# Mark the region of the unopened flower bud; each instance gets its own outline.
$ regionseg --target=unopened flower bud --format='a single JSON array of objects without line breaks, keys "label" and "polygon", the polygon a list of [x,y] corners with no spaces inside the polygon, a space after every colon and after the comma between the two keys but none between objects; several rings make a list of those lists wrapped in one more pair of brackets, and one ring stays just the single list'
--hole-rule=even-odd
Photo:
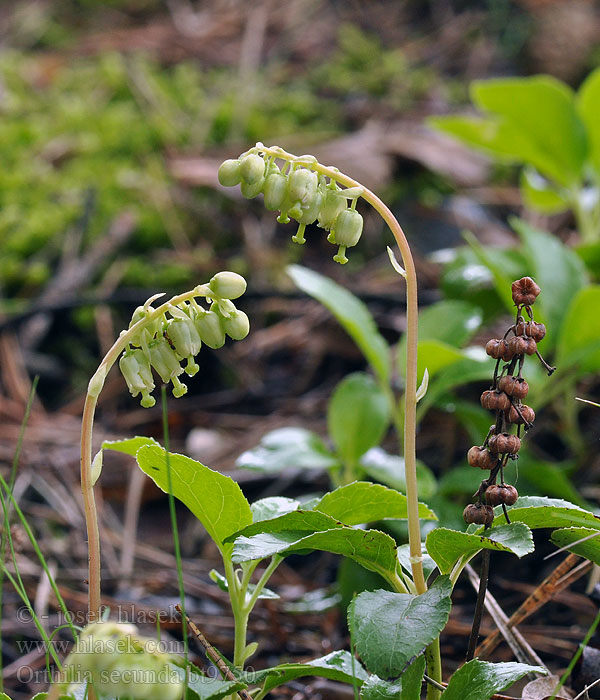
[{"label": "unopened flower bud", "polygon": [[339,214],[346,209],[346,199],[340,195],[339,190],[335,190],[328,188],[325,191],[325,195],[323,203],[318,215],[318,225],[322,228],[328,231],[332,228]]},{"label": "unopened flower bud", "polygon": [[302,208],[309,206],[316,194],[318,185],[318,175],[312,171],[305,168],[300,168],[295,170],[290,174],[288,184],[288,191],[289,197],[292,203],[299,203]]},{"label": "unopened flower bud", "polygon": [[249,154],[242,159],[240,163],[240,172],[242,180],[249,185],[253,185],[264,180],[265,176],[265,162],[263,158],[257,154]]},{"label": "unopened flower bud", "polygon": [[[140,321],[149,317],[155,310],[152,306],[138,306],[133,313],[129,326],[130,328]],[[147,331],[151,337],[162,331],[163,320],[162,318],[158,318],[145,324],[143,330]],[[141,344],[140,339],[142,334],[139,334],[130,341],[132,345],[140,346]]]},{"label": "unopened flower bud", "polygon": [[248,316],[243,311],[237,310],[231,316],[223,319],[223,327],[228,336],[234,340],[242,340],[248,335],[250,326]]},{"label": "unopened flower bud", "polygon": [[225,342],[225,332],[223,328],[223,319],[214,310],[209,311],[204,311],[197,316],[195,320],[195,324],[202,341],[210,348],[215,349],[222,347]]},{"label": "unopened flower bud", "polygon": [[129,390],[134,398],[141,393],[142,397],[141,402],[141,406],[149,408],[155,404],[155,399],[149,394],[154,390],[155,386],[151,370],[150,364],[147,357],[141,349],[137,348],[125,352],[121,357],[119,361],[119,366],[122,374],[126,381]]},{"label": "unopened flower bud", "polygon": [[274,172],[267,176],[263,190],[264,196],[264,205],[267,210],[272,211],[281,210],[288,194],[288,181],[286,176],[279,172]]},{"label": "unopened flower bud", "polygon": [[227,187],[235,186],[241,182],[241,174],[240,161],[237,159],[228,159],[221,164],[218,170],[218,179],[220,184]]},{"label": "unopened flower bud", "polygon": [[243,295],[247,288],[246,280],[239,274],[229,271],[222,271],[213,276],[209,283],[211,289],[215,296],[221,299],[236,299]]}]

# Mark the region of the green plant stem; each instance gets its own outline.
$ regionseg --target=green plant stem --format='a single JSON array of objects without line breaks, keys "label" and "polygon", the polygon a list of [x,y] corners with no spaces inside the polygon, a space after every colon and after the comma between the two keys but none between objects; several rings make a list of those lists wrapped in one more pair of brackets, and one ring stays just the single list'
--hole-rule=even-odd
[{"label": "green plant stem", "polygon": [[432,684],[427,684],[427,700],[438,700],[441,695],[440,689],[442,678],[442,668],[441,659],[440,640],[439,637],[425,649],[425,655],[429,677],[436,682],[437,686]]},{"label": "green plant stem", "polygon": [[207,296],[211,293],[208,285],[200,285],[194,289],[174,297],[157,308],[146,317],[121,334],[106,354],[89,383],[83,411],[81,433],[81,480],[88,540],[88,621],[92,622],[100,619],[101,611],[101,571],[99,527],[92,478],[92,446],[93,424],[96,405],[106,377],[113,364],[117,361],[121,353],[146,324],[159,318],[173,306],[183,302],[195,296]]},{"label": "green plant stem", "polygon": [[165,452],[167,477],[167,485],[172,532],[178,579],[178,583],[180,598],[180,608],[182,623],[182,635],[184,647],[185,678],[184,687],[184,697],[187,697],[188,681],[189,670],[188,666],[189,654],[189,646],[187,630],[187,618],[185,610],[185,589],[183,579],[183,571],[175,504],[175,500],[173,495],[171,466],[170,462],[169,445],[168,414],[167,405],[166,387],[164,384],[161,389],[162,419],[163,417],[163,440]]}]

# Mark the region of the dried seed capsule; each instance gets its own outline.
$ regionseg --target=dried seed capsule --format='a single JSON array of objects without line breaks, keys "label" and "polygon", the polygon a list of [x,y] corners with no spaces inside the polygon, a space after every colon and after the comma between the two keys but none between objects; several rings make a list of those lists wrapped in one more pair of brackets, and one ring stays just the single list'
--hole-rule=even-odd
[{"label": "dried seed capsule", "polygon": [[479,468],[481,469],[490,470],[494,468],[498,462],[498,458],[496,454],[491,454],[486,447],[480,446],[472,446],[467,453],[467,461],[470,466]]},{"label": "dried seed capsule", "polygon": [[240,170],[240,163],[239,159],[228,159],[221,164],[218,170],[218,179],[220,184],[227,187],[235,186],[240,183],[242,178]]},{"label": "dried seed capsule", "polygon": [[529,306],[534,303],[541,290],[539,286],[535,283],[533,279],[529,277],[524,277],[512,283],[511,288],[513,301],[517,306],[522,305]]},{"label": "dried seed capsule", "polygon": [[515,454],[519,451],[521,442],[518,436],[506,433],[501,433],[496,435],[492,435],[489,439],[488,444],[488,448],[492,453],[499,454]]},{"label": "dried seed capsule", "polygon": [[506,411],[511,405],[508,395],[502,391],[494,390],[489,390],[482,393],[480,400],[482,408],[489,410],[499,410]]},{"label": "dried seed capsule", "polygon": [[246,290],[246,280],[239,274],[229,271],[222,271],[213,276],[209,283],[210,288],[216,297],[223,299],[236,299],[243,295]]},{"label": "dried seed capsule", "polygon": [[546,336],[546,329],[544,324],[531,321],[527,322],[520,321],[515,327],[515,334],[533,338],[536,342],[540,342]]},{"label": "dried seed capsule", "polygon": [[485,492],[486,503],[491,506],[495,506],[504,504],[510,506],[514,505],[518,497],[518,491],[513,485],[501,484],[499,485],[489,485]]},{"label": "dried seed capsule", "polygon": [[506,362],[510,362],[514,358],[516,353],[514,351],[506,340],[501,340],[500,343],[499,348],[502,352],[501,359]]},{"label": "dried seed capsule", "polygon": [[464,509],[463,513],[464,521],[470,524],[473,523],[488,526],[492,524],[494,517],[493,509],[491,506],[482,504],[470,504]]},{"label": "dried seed capsule", "polygon": [[522,336],[514,336],[509,340],[507,344],[513,354],[513,356],[518,355],[524,355],[528,346],[527,340],[531,340]]},{"label": "dried seed capsule", "polygon": [[492,339],[487,342],[485,347],[486,353],[491,357],[495,359],[500,359],[502,356],[503,348],[504,346],[500,345],[504,342],[499,339]]},{"label": "dried seed capsule", "polygon": [[532,408],[523,404],[518,407],[512,406],[505,414],[506,421],[512,424],[527,424],[531,425],[535,420],[535,414]]},{"label": "dried seed capsule", "polygon": [[253,185],[259,182],[264,182],[265,174],[265,162],[263,158],[257,154],[249,154],[242,159],[240,163],[240,174],[243,181],[249,185]]},{"label": "dried seed capsule", "polygon": [[508,395],[516,399],[522,399],[526,397],[529,389],[528,384],[523,378],[508,375],[503,377],[499,380],[498,387]]}]

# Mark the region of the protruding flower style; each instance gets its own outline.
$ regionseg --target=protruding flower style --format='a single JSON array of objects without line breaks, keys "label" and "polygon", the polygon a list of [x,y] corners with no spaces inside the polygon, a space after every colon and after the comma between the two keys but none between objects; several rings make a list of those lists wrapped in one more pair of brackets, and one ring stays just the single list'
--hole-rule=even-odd
[{"label": "protruding flower style", "polygon": [[[120,367],[132,396],[142,395],[141,406],[148,407],[155,405],[155,400],[150,394],[155,388],[152,372],[152,367],[165,383],[172,382],[174,397],[182,397],[187,391],[187,386],[180,381],[179,376],[184,372],[191,377],[198,373],[200,368],[195,359],[203,343],[214,349],[221,347],[225,342],[226,334],[235,340],[242,340],[249,333],[249,321],[247,315],[236,307],[232,300],[240,297],[246,291],[246,281],[241,275],[228,271],[215,274],[208,284],[198,286],[176,304],[166,305],[156,310],[149,304],[153,299],[135,310],[130,326],[139,324],[135,330],[126,334],[128,343],[119,362]],[[204,296],[210,305],[209,309],[203,308],[193,296]],[[185,370],[180,364],[186,360]]]},{"label": "protruding flower style", "polygon": [[[295,157],[276,148],[268,149],[258,143],[254,148],[243,154],[236,160],[227,160],[220,166],[218,175],[220,184],[233,186],[241,182],[241,193],[250,199],[263,192],[265,206],[269,211],[280,211],[277,221],[288,224],[291,218],[300,224],[292,239],[296,244],[305,244],[305,227],[316,222],[319,227],[331,232],[327,239],[339,247],[334,260],[342,265],[347,262],[346,249],[357,244],[361,236],[363,225],[363,218],[355,209],[356,201],[365,192],[361,185],[341,188],[335,175],[340,172],[333,168],[325,168],[319,164],[314,156],[306,155]],[[276,163],[277,159],[286,161],[282,171]],[[347,208],[348,200],[352,205]]]}]

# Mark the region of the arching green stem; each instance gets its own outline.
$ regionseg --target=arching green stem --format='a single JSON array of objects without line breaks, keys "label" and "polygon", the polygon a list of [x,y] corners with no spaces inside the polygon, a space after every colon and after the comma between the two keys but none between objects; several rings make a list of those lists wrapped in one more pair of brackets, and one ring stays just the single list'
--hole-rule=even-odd
[{"label": "arching green stem", "polygon": [[92,475],[92,444],[93,424],[96,405],[106,377],[113,364],[117,361],[121,353],[145,325],[159,318],[173,306],[196,296],[208,296],[212,293],[208,285],[200,285],[194,289],[174,297],[154,310],[146,317],[121,334],[106,354],[89,383],[83,411],[81,434],[81,484],[83,495],[88,541],[88,623],[100,620],[101,606],[100,538]]}]

